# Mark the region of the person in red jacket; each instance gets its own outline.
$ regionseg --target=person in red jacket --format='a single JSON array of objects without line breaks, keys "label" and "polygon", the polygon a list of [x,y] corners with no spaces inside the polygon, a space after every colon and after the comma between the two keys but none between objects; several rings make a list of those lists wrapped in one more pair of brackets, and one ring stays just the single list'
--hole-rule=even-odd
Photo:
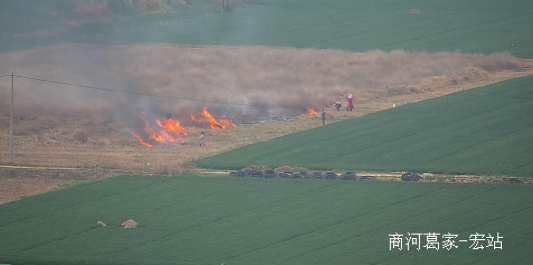
[{"label": "person in red jacket", "polygon": [[348,109],[349,111],[353,111],[354,107],[354,99],[352,94],[349,94],[348,97]]},{"label": "person in red jacket", "polygon": [[341,104],[339,101],[336,101],[333,106],[334,107],[335,107],[337,111],[339,111],[342,105]]}]

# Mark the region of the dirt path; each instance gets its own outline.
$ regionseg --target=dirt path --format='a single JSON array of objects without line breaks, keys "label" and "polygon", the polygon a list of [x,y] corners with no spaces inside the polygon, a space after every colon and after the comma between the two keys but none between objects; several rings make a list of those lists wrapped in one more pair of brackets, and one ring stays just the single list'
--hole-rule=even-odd
[{"label": "dirt path", "polygon": [[0,165],[0,168],[15,169],[24,169],[43,170],[80,170],[83,168],[77,168],[59,167],[53,167],[35,166],[25,166],[7,165]]}]

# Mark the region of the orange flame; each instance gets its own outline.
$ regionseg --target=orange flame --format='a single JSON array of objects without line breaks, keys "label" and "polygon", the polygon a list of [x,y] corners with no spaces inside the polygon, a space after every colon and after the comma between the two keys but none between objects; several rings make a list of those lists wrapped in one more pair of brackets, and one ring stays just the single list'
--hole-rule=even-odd
[{"label": "orange flame", "polygon": [[218,128],[224,129],[228,126],[224,124],[223,124],[218,121],[208,112],[207,108],[203,108],[205,109],[199,114],[204,118],[205,121],[209,123],[211,128],[214,129],[220,129]]},{"label": "orange flame", "polygon": [[170,132],[174,133],[178,135],[186,136],[188,132],[188,129],[187,129],[182,126],[180,121],[172,119],[164,119],[163,121],[156,119],[156,123],[162,128]]},{"label": "orange flame", "polygon": [[222,118],[218,119],[220,120],[218,121],[226,126],[230,126],[236,128],[237,126],[231,121],[233,120],[227,119],[228,118],[224,115],[223,114]]},{"label": "orange flame", "polygon": [[145,117],[147,116],[146,113],[142,112],[141,113],[141,118],[145,124],[145,128],[146,132],[150,134],[151,139],[152,139],[158,142],[165,143],[165,141],[162,135],[157,132],[151,127],[149,123],[146,119]]},{"label": "orange flame", "polygon": [[314,110],[316,109],[308,107],[308,111],[309,115],[318,115],[318,113]]},{"label": "orange flame", "polygon": [[138,140],[141,145],[149,147],[151,147],[154,145],[145,142],[142,138],[134,133],[132,133],[133,137],[134,137]]},{"label": "orange flame", "polygon": [[[179,142],[183,143],[183,140],[178,137],[175,137],[170,134],[170,132],[174,133],[179,134],[179,132],[186,135],[186,129],[182,127],[179,121],[169,119],[162,121],[157,119],[156,122],[163,130],[157,131],[152,128],[149,123],[146,119],[146,113],[142,112],[140,116],[143,121],[145,125],[145,131],[149,134],[151,139],[161,143],[174,143]],[[153,145],[145,142],[142,138],[135,134],[134,133],[134,137],[137,138],[142,145],[152,147]]]},{"label": "orange flame", "polygon": [[[177,142],[185,143],[181,136],[186,136],[190,133],[196,132],[196,128],[185,128],[179,120],[171,119],[156,119],[155,122],[161,128],[153,128],[147,120],[146,118],[147,114],[145,112],[141,112],[140,116],[144,123],[146,132],[152,141],[147,142],[137,134],[133,133],[133,136],[138,140],[141,145],[151,147],[153,146],[153,141],[161,143],[179,143]],[[190,113],[191,120],[201,123],[208,123],[212,129],[224,129],[227,127],[238,127],[229,119],[227,119],[225,115],[220,118],[214,117],[206,108],[200,113],[201,117],[200,121],[196,119],[192,111]]]}]

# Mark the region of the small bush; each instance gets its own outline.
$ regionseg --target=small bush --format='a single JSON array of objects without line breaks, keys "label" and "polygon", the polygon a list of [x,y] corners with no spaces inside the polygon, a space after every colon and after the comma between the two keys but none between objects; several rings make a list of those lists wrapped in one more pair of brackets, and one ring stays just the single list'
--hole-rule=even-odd
[{"label": "small bush", "polygon": [[82,129],[76,129],[73,136],[75,140],[79,141],[81,143],[86,143],[88,140],[88,135],[87,131],[86,131]]}]

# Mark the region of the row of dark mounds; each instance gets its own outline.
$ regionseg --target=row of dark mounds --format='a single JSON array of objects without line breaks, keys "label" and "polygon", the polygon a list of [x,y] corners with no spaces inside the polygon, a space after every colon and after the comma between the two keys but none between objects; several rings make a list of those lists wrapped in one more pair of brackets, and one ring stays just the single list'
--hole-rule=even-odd
[{"label": "row of dark mounds", "polygon": [[[402,181],[419,181],[422,179],[424,179],[419,175],[415,173],[409,172],[402,175],[401,178]],[[517,183],[519,184],[523,182],[520,179],[516,178],[508,178],[500,181],[498,182],[503,183]]]},{"label": "row of dark mounds", "polygon": [[[306,172],[302,171],[298,172],[287,171],[290,170],[303,170],[303,168],[280,167],[274,170],[266,166],[252,166],[250,167],[244,168],[238,171],[229,173],[231,176],[243,178],[281,178],[304,179],[317,179],[340,180],[349,180],[372,181],[376,180],[376,177],[372,176],[366,176],[358,177],[354,172],[346,172],[339,175],[332,172],[321,173],[323,172]],[[428,180],[418,174],[411,172],[407,172],[400,177],[401,181],[417,182],[423,180]],[[502,181],[508,183],[523,183],[519,178],[508,178]],[[430,173],[431,178],[430,181],[435,179]]]},{"label": "row of dark mounds", "polygon": [[291,172],[287,171],[283,172],[277,172],[271,169],[264,170],[244,169],[235,172],[231,172],[230,175],[235,177],[239,177],[246,178],[244,177],[261,178],[281,178],[304,179],[318,179],[341,180],[375,180],[375,177],[360,177],[358,178],[356,174],[352,172],[346,172],[340,175],[332,172],[328,172],[324,173],[320,172]]},{"label": "row of dark mounds", "polygon": [[[278,172],[274,170],[270,169],[266,169],[262,170],[245,168],[238,171],[229,173],[231,176],[244,178],[248,177],[255,178],[281,178],[304,179],[317,179],[340,180],[359,180],[364,181],[368,180],[372,181],[377,179],[372,176],[368,176],[358,177],[356,173],[350,172],[346,172],[339,175],[333,172],[328,172],[324,173],[320,172],[291,172],[287,171],[283,172]],[[402,181],[418,181],[422,179],[422,177],[415,173],[409,172],[402,175],[401,178]]]}]

